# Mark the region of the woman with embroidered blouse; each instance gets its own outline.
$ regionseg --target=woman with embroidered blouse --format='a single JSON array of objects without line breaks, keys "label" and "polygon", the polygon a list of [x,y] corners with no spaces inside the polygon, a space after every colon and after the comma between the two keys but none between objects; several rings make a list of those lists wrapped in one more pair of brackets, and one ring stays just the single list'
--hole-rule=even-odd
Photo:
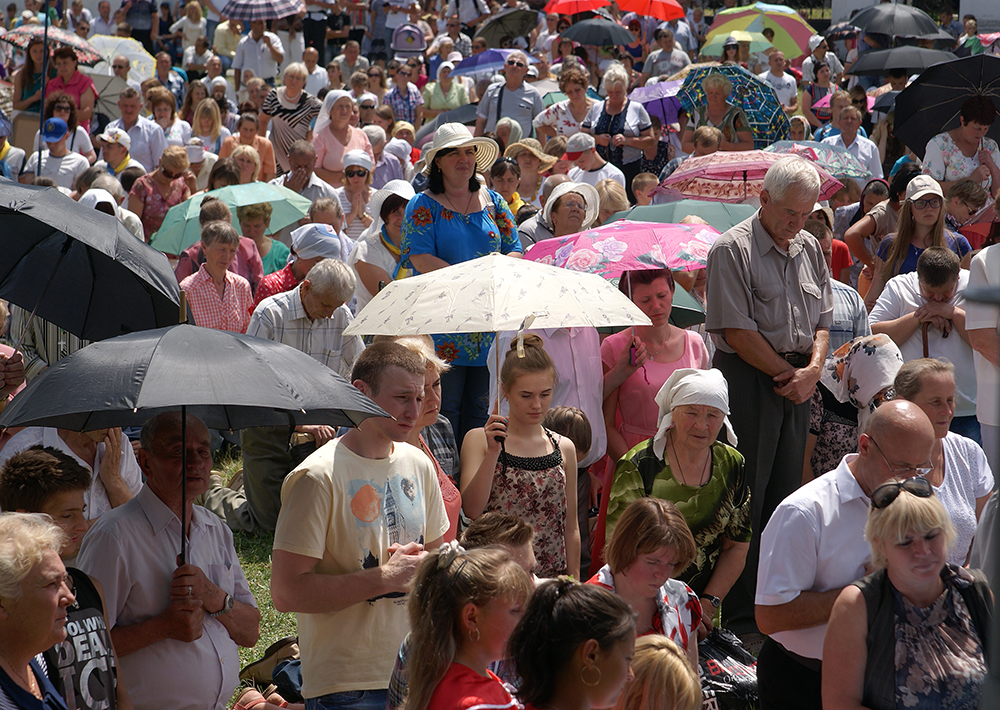
[{"label": "woman with embroidered blouse", "polygon": [[[498,157],[498,145],[489,138],[474,138],[463,124],[447,123],[437,128],[433,141],[424,151],[424,174],[428,176],[428,189],[409,200],[403,224],[400,267],[424,273],[497,252],[519,257],[522,251],[513,215],[502,196],[479,183],[477,172],[487,172]],[[483,425],[487,418],[489,376],[486,365],[486,357],[493,338],[492,333],[434,336],[438,355],[453,366],[444,376],[442,412],[452,423],[459,442],[469,430]]]}]

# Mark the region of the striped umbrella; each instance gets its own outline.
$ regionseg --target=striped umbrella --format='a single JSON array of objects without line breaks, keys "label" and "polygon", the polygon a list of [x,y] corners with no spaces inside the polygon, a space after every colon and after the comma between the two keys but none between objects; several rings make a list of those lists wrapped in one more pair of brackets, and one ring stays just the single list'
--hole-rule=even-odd
[{"label": "striped umbrella", "polygon": [[750,32],[742,30],[735,30],[729,35],[716,35],[703,46],[700,53],[704,57],[722,57],[725,41],[731,36],[738,42],[748,42],[750,53],[760,53],[774,48],[773,44],[767,40],[765,36],[758,32]]},{"label": "striped umbrella", "polygon": [[682,108],[689,112],[694,109],[705,109],[705,96],[702,86],[703,79],[709,74],[714,72],[723,73],[732,83],[733,89],[729,100],[742,109],[746,115],[753,133],[755,148],[762,149],[779,140],[788,139],[790,132],[790,126],[788,118],[772,87],[739,65],[719,65],[695,69],[688,74],[677,96]]},{"label": "striped umbrella", "polygon": [[762,32],[766,27],[775,31],[774,46],[785,54],[786,58],[793,59],[804,54],[803,48],[808,46],[808,39],[817,32],[794,10],[783,5],[775,5],[758,2],[748,6],[735,8],[717,12],[708,36],[709,42],[718,35],[726,36],[734,30],[743,30],[753,32]]},{"label": "striped umbrella", "polygon": [[[47,35],[47,39],[50,45],[59,46],[68,46],[75,50],[78,63],[87,66],[93,66],[102,61],[103,57],[91,43],[75,34],[49,25]],[[7,42],[20,49],[24,50],[33,39],[41,39],[45,37],[45,26],[38,24],[23,25],[0,36],[0,40]]]},{"label": "striped umbrella", "polygon": [[273,20],[285,18],[305,12],[305,6],[302,0],[229,0],[220,13],[226,18],[247,22]]}]

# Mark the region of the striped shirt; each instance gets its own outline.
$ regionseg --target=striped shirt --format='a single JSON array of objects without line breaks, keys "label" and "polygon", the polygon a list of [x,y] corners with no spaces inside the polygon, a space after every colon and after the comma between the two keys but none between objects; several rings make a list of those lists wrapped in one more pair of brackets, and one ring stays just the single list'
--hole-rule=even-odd
[{"label": "striped shirt", "polygon": [[226,282],[222,298],[203,263],[197,272],[181,281],[180,288],[185,291],[196,325],[203,327],[233,332],[245,333],[249,322],[253,299],[249,283],[245,278],[229,271],[225,273]]},{"label": "striped shirt", "polygon": [[277,162],[278,173],[283,174],[291,170],[288,157],[292,143],[298,140],[305,140],[310,133],[312,124],[321,110],[321,103],[313,96],[303,91],[299,95],[293,108],[287,108],[287,102],[279,99],[279,90],[284,97],[283,89],[274,89],[267,95],[260,111],[271,118],[269,138],[272,144]]},{"label": "striped shirt", "polygon": [[350,311],[344,304],[336,309],[331,317],[312,320],[308,316],[300,295],[300,286],[296,286],[293,290],[271,296],[260,303],[254,311],[246,334],[291,346],[304,353],[348,379],[355,361],[365,347],[359,336],[343,337],[343,330],[354,320]]},{"label": "striped shirt", "polygon": [[[32,322],[30,330],[25,334],[21,349],[23,355],[26,381],[29,382],[46,368],[91,343],[83,340],[52,323],[36,316]],[[9,339],[11,343],[16,343],[25,331],[31,313],[11,303],[10,308],[10,318]]]}]

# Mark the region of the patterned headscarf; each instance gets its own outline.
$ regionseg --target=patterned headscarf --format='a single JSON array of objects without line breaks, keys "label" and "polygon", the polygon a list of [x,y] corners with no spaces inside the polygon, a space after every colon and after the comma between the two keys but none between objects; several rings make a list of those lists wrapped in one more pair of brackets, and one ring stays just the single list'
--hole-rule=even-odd
[{"label": "patterned headscarf", "polygon": [[887,387],[891,387],[898,371],[904,362],[899,349],[889,336],[881,334],[857,338],[843,345],[827,358],[820,381],[841,403],[850,401],[859,411],[859,426],[863,427],[868,417],[881,402],[876,402],[876,396]]}]

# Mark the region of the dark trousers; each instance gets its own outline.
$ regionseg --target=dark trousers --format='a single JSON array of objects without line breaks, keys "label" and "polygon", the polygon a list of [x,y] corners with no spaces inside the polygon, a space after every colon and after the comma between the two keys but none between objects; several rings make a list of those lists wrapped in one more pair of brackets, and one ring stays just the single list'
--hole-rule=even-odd
[{"label": "dark trousers", "polygon": [[582,467],[577,469],[577,507],[579,531],[581,543],[581,574],[586,574],[591,564],[589,515],[591,482],[588,469]]},{"label": "dark trousers", "polygon": [[451,423],[460,450],[467,432],[473,429],[484,426],[489,416],[489,372],[486,366],[453,366],[448,371],[442,374],[442,401],[440,411]]},{"label": "dark trousers", "polygon": [[627,163],[618,167],[623,171],[627,196],[630,203],[635,203],[635,196],[632,187],[632,182],[635,176],[641,172],[641,159],[637,159],[631,163]]},{"label": "dark trousers", "polygon": [[759,653],[756,667],[760,710],[821,710],[821,671],[807,667],[793,658],[776,642],[769,638],[764,643]]},{"label": "dark trousers", "polygon": [[[316,48],[320,55],[320,62],[322,66],[326,65],[325,59],[326,53],[326,38],[327,22],[324,20],[311,19],[307,17],[303,19],[303,34],[305,46]],[[345,81],[349,81],[349,77],[345,77]]]},{"label": "dark trousers", "polygon": [[752,540],[743,572],[727,596],[723,610],[725,626],[739,635],[756,630],[754,607],[761,534],[776,506],[800,486],[801,481],[810,410],[809,402],[797,405],[774,392],[775,384],[772,377],[750,365],[737,355],[718,350],[712,364],[721,371],[728,382],[730,393],[730,419],[739,440],[738,448],[745,458],[746,477],[751,491]]},{"label": "dark trousers", "polygon": [[[151,30],[141,30],[133,29],[131,35],[132,38],[141,43],[148,53],[153,54],[156,52],[151,37]],[[155,17],[154,17],[153,21],[155,22],[159,20]]]}]

